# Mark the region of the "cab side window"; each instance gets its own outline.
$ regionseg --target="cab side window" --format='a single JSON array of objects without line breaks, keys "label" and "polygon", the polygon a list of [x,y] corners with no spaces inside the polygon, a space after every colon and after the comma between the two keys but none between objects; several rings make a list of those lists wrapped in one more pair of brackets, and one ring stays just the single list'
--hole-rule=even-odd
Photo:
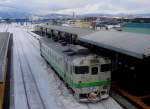
[{"label": "cab side window", "polygon": [[98,74],[98,67],[92,67],[91,72],[92,70],[92,75],[94,75]]}]

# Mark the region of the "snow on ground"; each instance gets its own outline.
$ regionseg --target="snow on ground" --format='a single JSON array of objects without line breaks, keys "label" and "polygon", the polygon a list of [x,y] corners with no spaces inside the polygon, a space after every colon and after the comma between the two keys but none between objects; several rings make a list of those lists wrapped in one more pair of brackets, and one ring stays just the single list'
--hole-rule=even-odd
[{"label": "snow on ground", "polygon": [[5,23],[0,23],[0,32],[6,32],[8,28],[9,25]]},{"label": "snow on ground", "polygon": [[[19,48],[22,47],[23,51],[24,51],[23,55],[26,55],[28,61],[30,66],[38,88],[41,95],[41,97],[44,102],[45,108],[48,109],[121,109],[123,108],[119,105],[117,103],[114,99],[110,97],[109,99],[101,101],[97,103],[81,103],[77,102],[75,98],[73,97],[72,93],[70,93],[69,89],[67,89],[63,83],[57,76],[51,68],[47,63],[40,55],[39,44],[37,40],[30,34],[25,29],[21,28],[20,27],[13,24],[14,25],[9,26],[9,31],[13,33],[14,39],[14,51]],[[22,93],[23,93],[23,89],[22,89],[20,93],[14,92],[15,93],[15,105],[16,105],[15,109],[20,109],[16,107],[21,107],[24,101],[23,100],[21,97],[21,95],[19,101],[16,100],[18,100],[16,97],[17,96],[19,99],[19,95],[16,95]],[[22,56],[22,53],[19,53],[14,55],[14,65],[14,66],[16,70],[18,66],[19,67],[15,59],[17,59],[15,55]],[[18,85],[17,84],[21,86],[19,87],[23,88],[21,85],[24,83],[20,82],[17,82],[14,84]],[[17,91],[18,90],[16,86],[14,90],[15,91]],[[20,45],[16,45],[16,43],[20,43]],[[14,78],[14,79],[18,79],[19,77],[18,78]]]}]

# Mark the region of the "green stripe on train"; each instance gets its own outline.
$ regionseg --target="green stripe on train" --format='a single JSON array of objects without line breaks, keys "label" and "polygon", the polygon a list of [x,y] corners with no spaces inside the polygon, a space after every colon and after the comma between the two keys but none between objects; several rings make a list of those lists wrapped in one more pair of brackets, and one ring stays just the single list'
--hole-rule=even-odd
[{"label": "green stripe on train", "polygon": [[110,85],[111,84],[111,80],[108,80],[104,81],[100,81],[94,82],[90,82],[84,83],[86,82],[82,83],[74,83],[75,88],[89,87],[96,86]]},{"label": "green stripe on train", "polygon": [[103,80],[94,82],[90,82],[78,83],[73,82],[73,79],[72,81],[68,75],[65,76],[65,77],[62,75],[67,74],[69,73],[65,73],[62,69],[62,68],[58,67],[58,64],[55,63],[52,59],[53,58],[48,58],[50,57],[46,55],[48,54],[44,53],[45,57],[46,59],[47,57],[47,60],[59,74],[64,80],[66,82],[73,88],[78,88],[89,87],[98,86],[111,85],[111,80]]}]

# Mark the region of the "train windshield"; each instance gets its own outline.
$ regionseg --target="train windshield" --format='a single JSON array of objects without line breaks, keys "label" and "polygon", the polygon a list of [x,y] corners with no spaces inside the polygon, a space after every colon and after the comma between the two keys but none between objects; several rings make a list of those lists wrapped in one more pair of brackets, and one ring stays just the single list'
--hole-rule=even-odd
[{"label": "train windshield", "polygon": [[89,67],[87,66],[76,66],[75,69],[75,74],[85,74],[89,73]]},{"label": "train windshield", "polygon": [[111,64],[104,64],[102,65],[101,66],[101,72],[111,71]]}]

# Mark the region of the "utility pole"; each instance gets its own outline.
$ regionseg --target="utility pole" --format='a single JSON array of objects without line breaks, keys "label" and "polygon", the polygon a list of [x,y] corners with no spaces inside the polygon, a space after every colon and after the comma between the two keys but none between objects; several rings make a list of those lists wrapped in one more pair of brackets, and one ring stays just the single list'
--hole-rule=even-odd
[{"label": "utility pole", "polygon": [[75,19],[75,12],[73,10],[73,19]]}]

